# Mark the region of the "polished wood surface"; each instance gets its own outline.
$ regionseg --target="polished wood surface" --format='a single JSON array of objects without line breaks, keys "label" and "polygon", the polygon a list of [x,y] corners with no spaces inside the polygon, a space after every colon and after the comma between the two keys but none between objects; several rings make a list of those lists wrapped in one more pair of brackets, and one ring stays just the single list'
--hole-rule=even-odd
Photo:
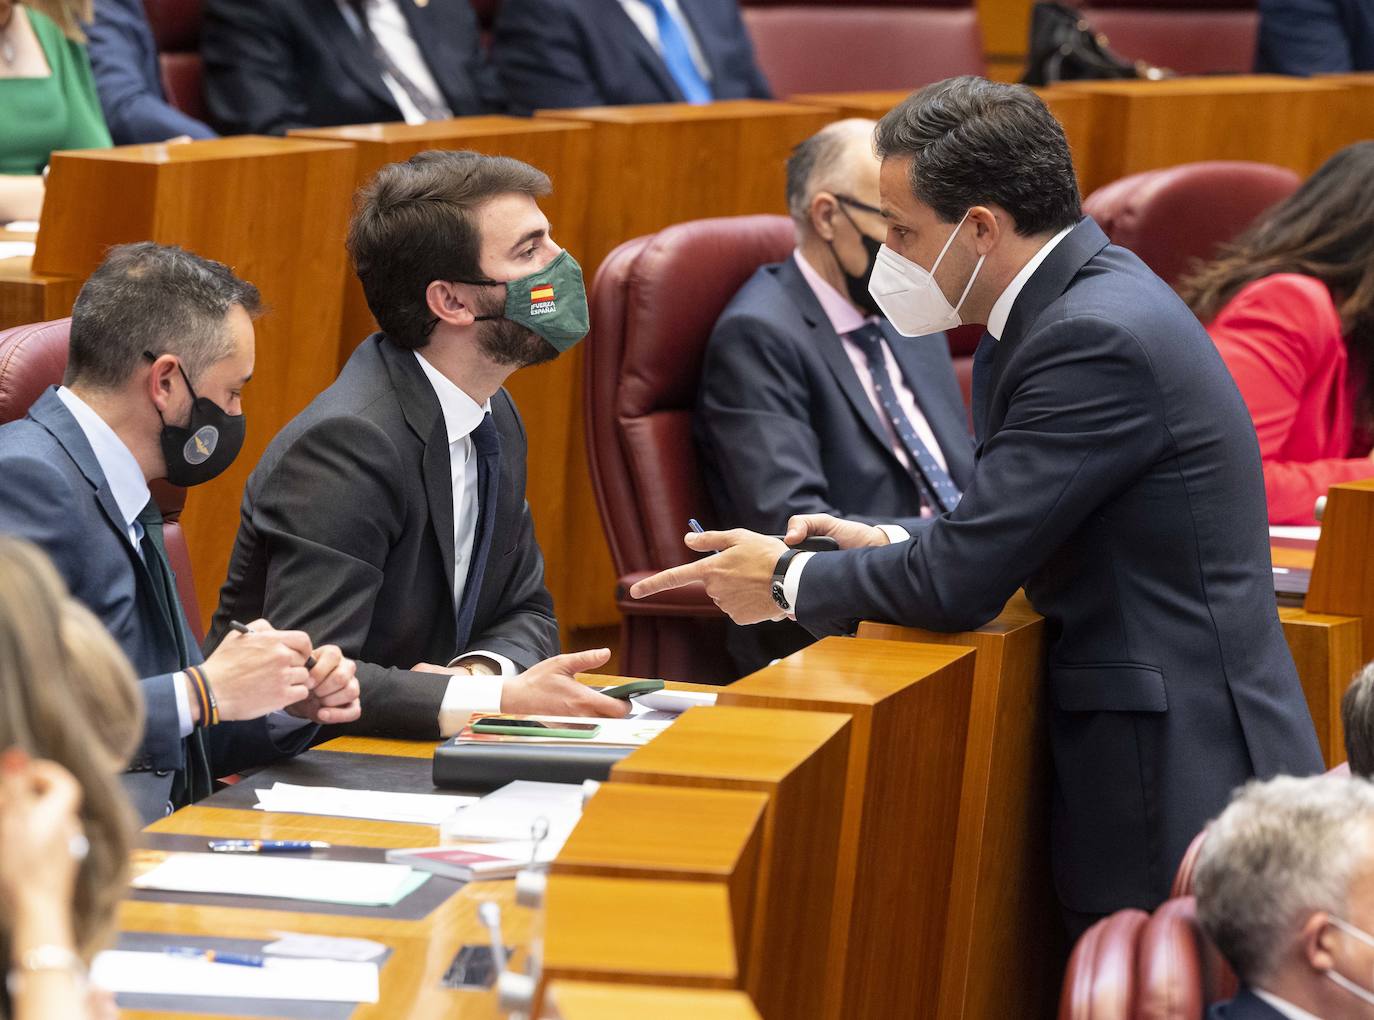
[{"label": "polished wood surface", "polygon": [[1313,127],[1313,150],[1310,163],[1313,170],[1340,149],[1354,143],[1374,138],[1374,73],[1318,75],[1314,80],[1326,84],[1340,86],[1343,90],[1328,101],[1323,101],[1324,115]]},{"label": "polished wood surface", "polygon": [[248,431],[242,452],[222,476],[190,490],[181,522],[188,541],[200,605],[207,621],[215,609],[238,525],[242,486],[271,438],[332,379],[345,256],[337,241],[348,214],[354,156],[350,145],[252,136],[172,145],[147,145],[54,154],[33,266],[34,273],[84,281],[110,245],[145,240],[180,245],[203,256],[224,262],[259,288],[268,313],[258,320],[255,373],[243,396]]},{"label": "polished wood surface", "polygon": [[942,952],[947,926],[974,674],[974,652],[965,648],[831,637],[825,639],[721,690],[718,704],[845,713],[852,718],[845,801],[826,966],[842,972],[843,980],[828,985],[824,1016],[882,1016],[898,1003],[913,1016],[934,1016],[938,1001]]},{"label": "polished wood surface", "polygon": [[65,317],[69,315],[83,280],[70,277],[36,273],[32,268],[32,259],[26,255],[0,260],[0,329]]},{"label": "polished wood surface", "polygon": [[[700,105],[668,104],[541,111],[535,117],[591,125],[594,157],[586,200],[586,251],[580,256],[589,284],[602,259],[620,243],[683,221],[717,216],[785,212],[785,160],[792,147],[834,118],[832,112],[812,106],[752,100],[737,100]],[[614,599],[615,575],[593,493],[585,453],[585,425],[582,413],[574,413],[564,424],[568,440],[566,551],[568,571],[577,584],[556,605],[564,631],[620,622]],[[576,347],[562,357],[580,380],[584,352]]]},{"label": "polished wood surface", "polygon": [[655,1020],[761,1020],[747,994],[739,991],[704,990],[661,987],[649,988],[567,981],[556,981],[546,990],[544,1020],[644,1020],[650,1016]]},{"label": "polished wood surface", "polygon": [[757,883],[762,822],[768,802],[767,794],[751,791],[645,786],[629,783],[606,783],[584,806],[581,820],[553,863],[552,873],[719,883],[727,887],[735,942],[740,960],[747,958],[754,911],[754,896]]},{"label": "polished wood surface", "polygon": [[1280,607],[1279,616],[1313,719],[1325,763],[1329,769],[1346,760],[1343,726],[1340,713],[1341,699],[1352,678],[1362,666],[1361,649],[1362,622],[1358,618],[1314,613],[1295,607]]},{"label": "polished wood surface", "polygon": [[[1044,621],[1018,593],[995,620],[978,631],[952,634],[867,623],[860,626],[860,636],[975,648],[974,683],[956,846],[953,884],[942,966],[939,1017],[995,1018],[1003,1016],[1047,1016],[1053,1013],[1067,947],[1052,886],[1049,863],[1049,802],[1051,771],[1043,676],[1046,650]],[[1017,960],[1017,980],[1005,982],[1005,961]]]},{"label": "polished wood surface", "polygon": [[688,710],[671,728],[612,767],[611,781],[762,791],[770,796],[764,819],[754,923],[743,971],[747,987],[764,1015],[798,1020],[823,1014],[826,989],[844,976],[828,962],[829,933],[850,737],[849,715],[721,706]]},{"label": "polished wood surface", "polygon": [[1374,562],[1368,554],[1374,547],[1374,479],[1339,484],[1330,489],[1304,608],[1310,612],[1359,618],[1361,622],[1360,660],[1365,662],[1374,656]]}]

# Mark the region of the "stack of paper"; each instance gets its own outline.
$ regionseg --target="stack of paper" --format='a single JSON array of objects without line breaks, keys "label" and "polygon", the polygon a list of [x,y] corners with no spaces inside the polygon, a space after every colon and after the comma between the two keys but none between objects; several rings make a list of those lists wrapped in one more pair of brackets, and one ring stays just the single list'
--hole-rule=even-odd
[{"label": "stack of paper", "polygon": [[716,694],[671,690],[664,689],[639,696],[633,699],[633,707],[629,718],[648,720],[672,720],[692,707],[705,706],[713,706],[716,702]]},{"label": "stack of paper", "polygon": [[608,746],[635,747],[645,745],[668,727],[672,720],[648,720],[636,718],[623,718],[619,719],[546,716],[524,716],[550,723],[571,722],[582,724],[593,722],[600,726],[600,731],[592,738],[539,737],[533,736],[474,733],[472,723],[482,718],[501,717],[501,713],[475,713],[455,739],[459,743],[495,743],[540,744],[571,746]]},{"label": "stack of paper", "polygon": [[278,782],[270,788],[256,791],[259,803],[255,806],[259,810],[381,820],[419,824],[436,825],[460,807],[476,802],[477,797],[448,795],[401,793],[292,785]]},{"label": "stack of paper", "polygon": [[379,1000],[378,964],[329,960],[268,958],[261,967],[235,965],[160,953],[113,950],[100,953],[93,962],[90,975],[91,983],[114,993],[168,995],[182,999],[204,997],[375,1003]]},{"label": "stack of paper", "polygon": [[533,863],[548,864],[555,859],[563,843],[546,840],[539,842],[536,853],[535,843],[524,841],[459,844],[430,847],[387,850],[386,860],[465,881],[510,878]]},{"label": "stack of paper", "polygon": [[138,889],[251,896],[303,900],[363,906],[392,906],[421,885],[429,876],[401,865],[308,859],[292,859],[270,856],[240,856],[204,853],[175,853],[146,873],[136,876],[131,884]]},{"label": "stack of paper", "polygon": [[[560,847],[579,820],[582,812],[583,790],[582,785],[529,781],[514,781],[460,810],[442,823],[441,834],[444,843],[530,841],[533,828],[541,819],[547,823],[548,833],[543,842]],[[528,847],[523,856],[528,860]]]}]

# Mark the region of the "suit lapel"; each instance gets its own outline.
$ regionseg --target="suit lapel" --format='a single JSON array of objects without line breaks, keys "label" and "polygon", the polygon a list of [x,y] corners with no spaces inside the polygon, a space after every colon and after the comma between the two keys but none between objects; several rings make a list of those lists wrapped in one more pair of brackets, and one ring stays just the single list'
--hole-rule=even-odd
[{"label": "suit lapel", "polygon": [[662,90],[666,100],[672,102],[684,102],[685,98],[669,73],[662,58],[617,0],[603,0],[604,13],[601,23],[616,45],[631,53]]},{"label": "suit lapel", "polygon": [[464,73],[466,66],[456,38],[452,38],[456,26],[442,24],[439,12],[440,0],[428,0],[422,7],[414,0],[397,0],[423,58],[441,91],[449,108],[455,112],[466,106],[470,106],[477,94],[474,85]]},{"label": "suit lapel", "polygon": [[840,336],[836,333],[813,291],[797,267],[794,256],[789,256],[780,266],[777,272],[779,281],[790,293],[796,307],[809,328],[812,345],[817,350],[857,416],[885,453],[900,465],[874,408],[858,377]]},{"label": "suit lapel", "polygon": [[336,54],[343,69],[379,101],[394,108],[395,101],[382,78],[382,72],[367,46],[351,26],[335,0],[308,0],[314,12],[311,20],[331,52]]},{"label": "suit lapel", "polygon": [[437,397],[412,353],[398,348],[381,334],[375,334],[364,343],[376,342],[409,426],[424,444],[422,471],[431,522],[443,564],[451,606],[453,602],[455,569],[453,486],[446,427]]},{"label": "suit lapel", "polygon": [[679,0],[679,6],[695,38],[703,58],[710,70],[712,76],[708,82],[714,95],[716,83],[722,79],[722,69],[718,62],[721,55],[709,44],[713,39],[709,32],[703,30],[703,26],[708,27],[702,8],[701,0]]}]

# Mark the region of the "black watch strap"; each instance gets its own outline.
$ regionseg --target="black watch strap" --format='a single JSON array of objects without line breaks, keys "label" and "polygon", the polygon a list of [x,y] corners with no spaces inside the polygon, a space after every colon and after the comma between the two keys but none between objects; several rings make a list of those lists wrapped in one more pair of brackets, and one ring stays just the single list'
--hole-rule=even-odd
[{"label": "black watch strap", "polygon": [[788,568],[793,558],[798,555],[801,550],[795,549],[787,549],[778,560],[773,573],[770,585],[770,593],[775,603],[786,612],[792,612],[792,607],[785,595],[785,579]]}]

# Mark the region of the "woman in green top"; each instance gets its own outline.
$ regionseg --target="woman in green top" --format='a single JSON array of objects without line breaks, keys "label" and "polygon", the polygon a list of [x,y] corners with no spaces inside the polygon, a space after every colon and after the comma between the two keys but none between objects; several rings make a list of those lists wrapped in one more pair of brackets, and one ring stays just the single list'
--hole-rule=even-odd
[{"label": "woman in green top", "polygon": [[43,197],[43,172],[54,150],[108,147],[112,144],[101,111],[78,21],[90,19],[90,0],[46,0],[54,18],[16,0],[0,0],[0,223],[15,219],[38,219]]}]

